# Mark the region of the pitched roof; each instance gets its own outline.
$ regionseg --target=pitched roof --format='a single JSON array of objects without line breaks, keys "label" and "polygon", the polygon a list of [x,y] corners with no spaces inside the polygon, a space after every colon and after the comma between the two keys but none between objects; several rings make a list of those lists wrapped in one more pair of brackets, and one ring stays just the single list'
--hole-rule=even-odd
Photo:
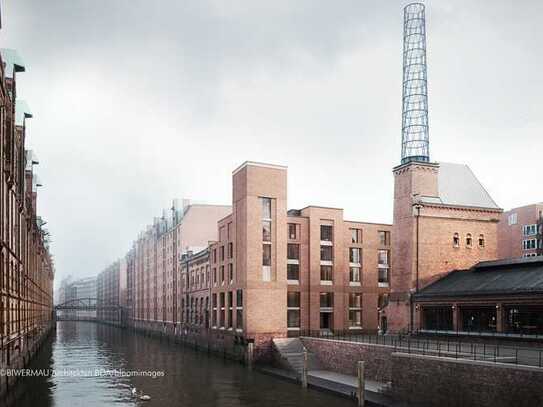
[{"label": "pitched roof", "polygon": [[25,72],[25,64],[21,57],[16,50],[4,48],[0,50],[3,61],[6,64],[5,69],[5,75],[9,78],[13,78],[14,72]]},{"label": "pitched roof", "polygon": [[27,103],[23,100],[17,99],[16,102],[16,115],[15,124],[18,126],[23,126],[26,118],[32,118],[32,114],[30,109]]},{"label": "pitched roof", "polygon": [[413,295],[417,299],[429,299],[445,297],[472,296],[530,294],[543,293],[543,256],[538,257],[492,261],[479,263],[471,269],[454,271]]},{"label": "pitched roof", "polygon": [[439,163],[438,180],[438,197],[432,197],[424,196],[420,198],[423,203],[436,204],[441,204],[457,206],[476,207],[494,209],[500,209],[499,207],[476,177],[470,168],[466,164],[443,163]]}]

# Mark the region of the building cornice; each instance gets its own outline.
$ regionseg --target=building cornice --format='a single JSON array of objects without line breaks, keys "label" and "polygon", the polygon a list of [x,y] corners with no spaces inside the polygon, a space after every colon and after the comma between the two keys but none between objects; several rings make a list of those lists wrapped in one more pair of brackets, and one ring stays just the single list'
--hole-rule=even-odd
[{"label": "building cornice", "polygon": [[236,168],[232,173],[232,176],[236,174],[244,168],[249,166],[267,168],[283,170],[287,170],[287,166],[272,164],[260,162],[249,161],[245,161],[245,162]]}]

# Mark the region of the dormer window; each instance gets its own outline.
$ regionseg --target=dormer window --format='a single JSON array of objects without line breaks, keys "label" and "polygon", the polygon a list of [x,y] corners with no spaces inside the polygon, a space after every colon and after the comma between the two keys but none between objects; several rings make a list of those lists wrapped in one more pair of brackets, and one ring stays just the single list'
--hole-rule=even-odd
[{"label": "dormer window", "polygon": [[454,247],[458,247],[460,246],[460,242],[459,235],[458,233],[454,233],[453,238],[453,245]]},{"label": "dormer window", "polygon": [[466,246],[468,247],[472,247],[472,243],[474,242],[472,242],[473,238],[472,240],[472,235],[468,233],[466,237]]}]

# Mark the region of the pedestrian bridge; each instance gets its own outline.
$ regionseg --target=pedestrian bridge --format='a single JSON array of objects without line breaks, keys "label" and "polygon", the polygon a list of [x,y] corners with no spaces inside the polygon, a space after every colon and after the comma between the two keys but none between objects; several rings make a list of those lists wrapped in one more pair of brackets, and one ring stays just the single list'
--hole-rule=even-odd
[{"label": "pedestrian bridge", "polygon": [[[54,316],[55,320],[88,320],[93,321],[97,320],[98,314],[105,313],[115,315],[116,319],[121,318],[117,316],[119,315],[121,310],[121,306],[117,304],[104,304],[98,302],[97,298],[75,298],[54,306]],[[94,312],[94,316],[89,314]]]}]

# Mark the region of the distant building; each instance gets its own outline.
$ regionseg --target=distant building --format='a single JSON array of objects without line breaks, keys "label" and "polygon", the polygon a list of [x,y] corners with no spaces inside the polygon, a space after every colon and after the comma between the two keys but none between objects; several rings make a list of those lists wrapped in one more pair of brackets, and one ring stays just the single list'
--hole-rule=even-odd
[{"label": "distant building", "polygon": [[[72,301],[72,302],[85,299],[96,299],[97,294],[96,289],[96,277],[90,277],[74,280],[70,276],[62,280],[60,289],[59,290],[59,299],[58,304],[63,304]],[[59,311],[58,318],[96,318],[96,312],[87,310],[65,310],[63,311]]]},{"label": "distant building", "polygon": [[498,228],[498,258],[506,258],[530,257],[543,255],[543,203],[538,203],[508,210],[502,214]]},{"label": "distant building", "polygon": [[165,210],[160,218],[155,218],[152,225],[148,226],[140,235],[127,255],[107,268],[98,277],[98,304],[116,305],[122,307],[121,315],[115,310],[98,310],[99,319],[111,322],[117,321],[128,322],[137,326],[152,326],[160,330],[173,328],[180,311],[178,307],[178,281],[180,257],[189,251],[195,252],[207,247],[209,241],[217,238],[216,222],[231,211],[230,206],[197,204],[184,199],[181,206],[175,199],[170,210]]},{"label": "distant building", "polygon": [[120,304],[120,262],[116,261],[99,274],[96,280],[97,302],[97,319],[101,321],[117,324],[121,324],[121,312],[118,308]]}]

